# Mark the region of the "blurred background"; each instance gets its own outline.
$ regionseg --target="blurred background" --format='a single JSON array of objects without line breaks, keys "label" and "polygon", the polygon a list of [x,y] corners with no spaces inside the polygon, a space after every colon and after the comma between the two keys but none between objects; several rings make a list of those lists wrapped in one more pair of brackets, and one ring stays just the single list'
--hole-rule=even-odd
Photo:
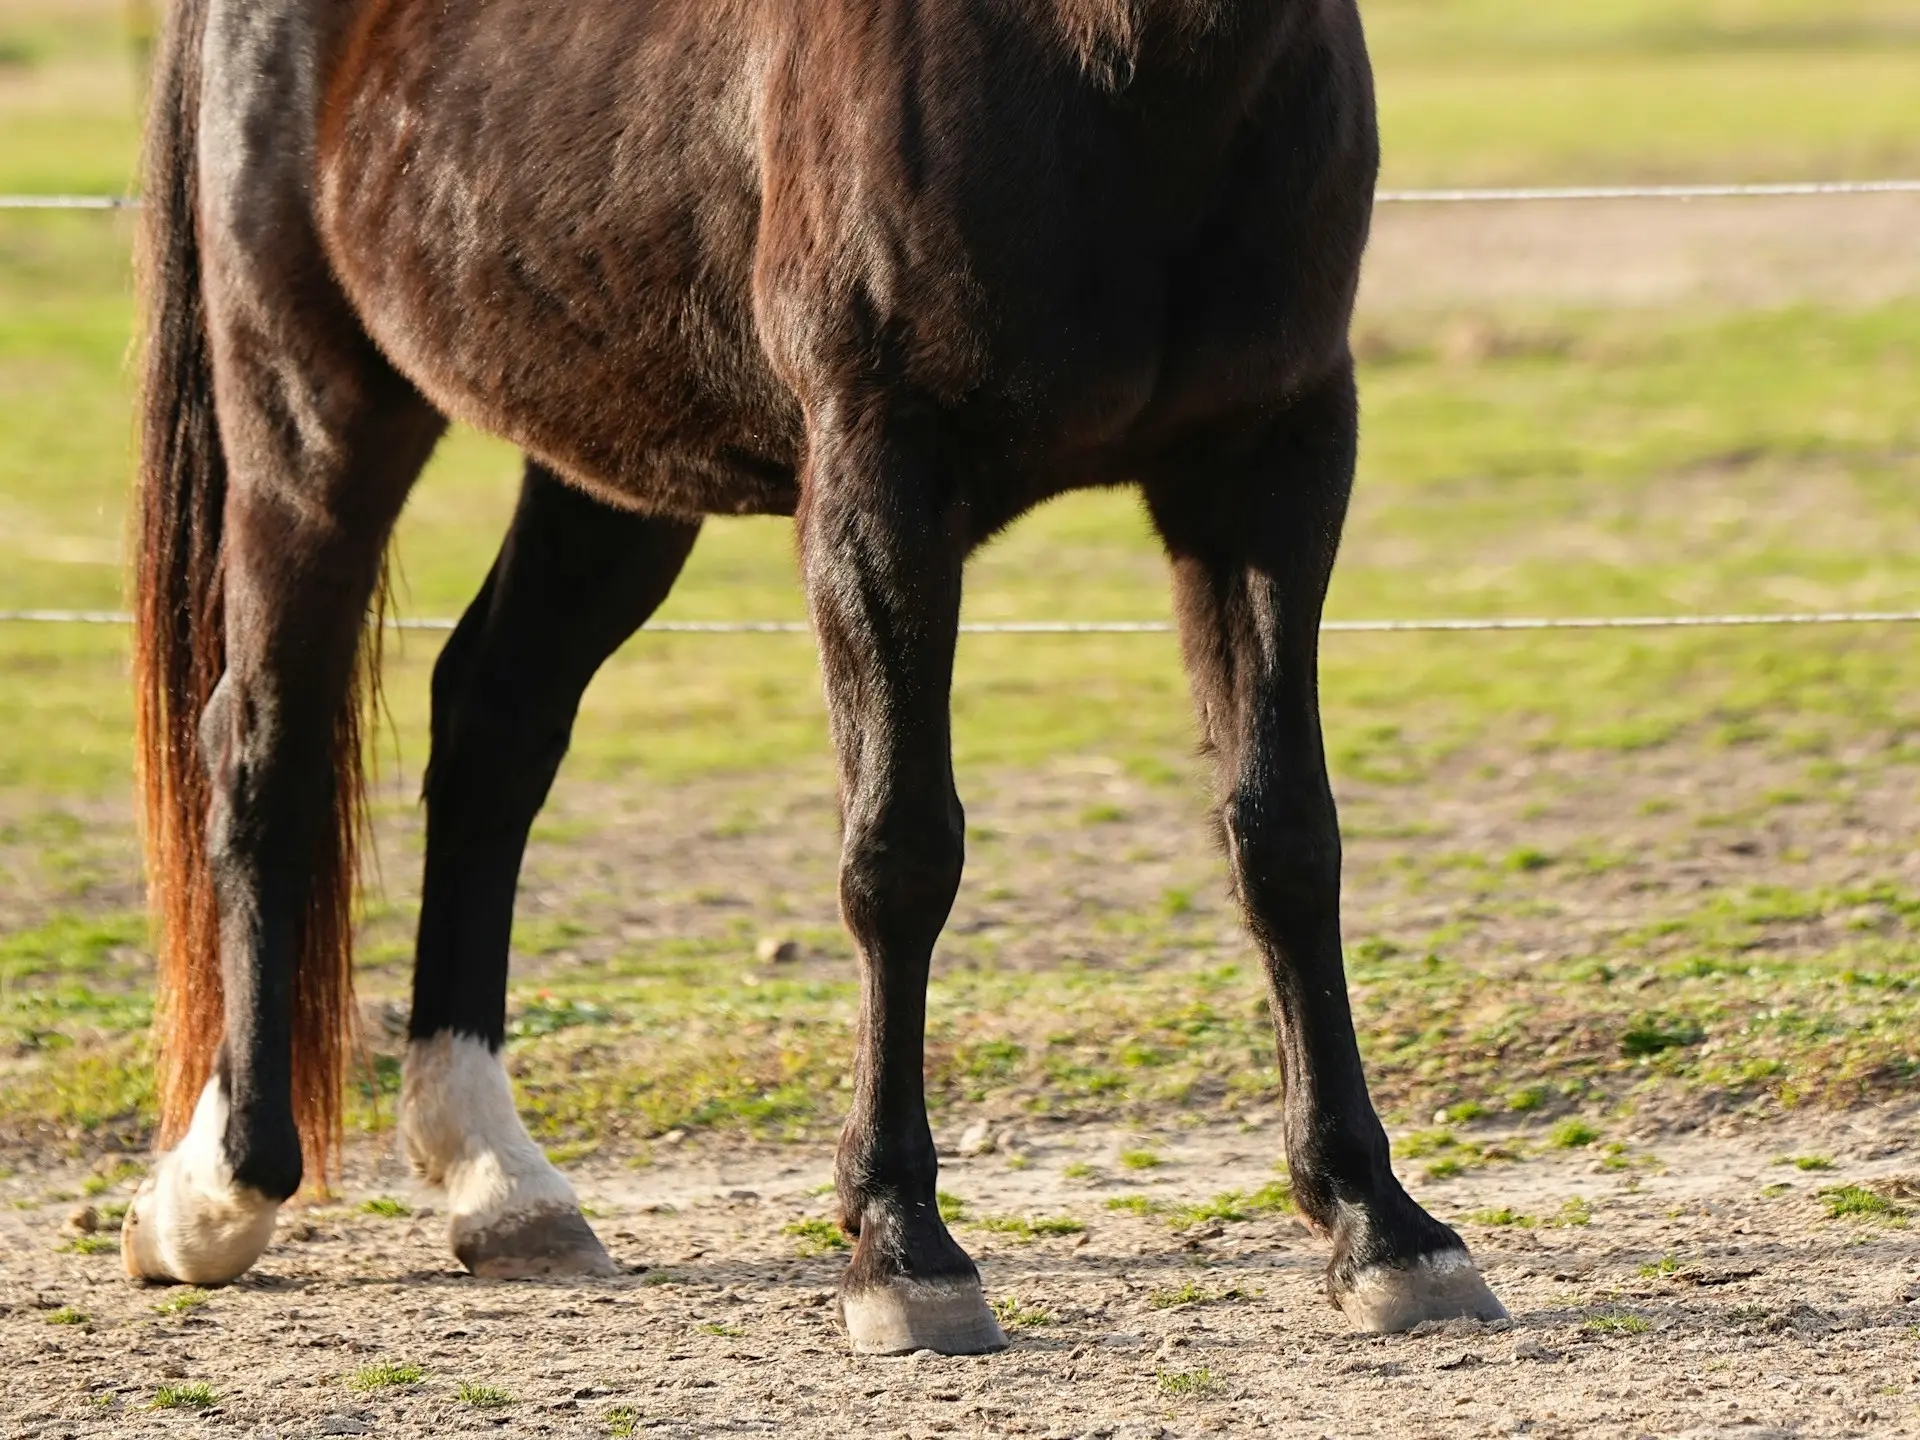
[{"label": "blurred background", "polygon": [[[1813,630],[1329,638],[1323,690],[1349,845],[1354,988],[1382,1101],[1401,1118],[1452,1105],[1525,1113],[1682,1105],[1766,1109],[1910,1089],[1914,1080],[1920,631],[1868,626]],[[1337,618],[1897,609],[1920,601],[1920,195],[1382,208],[1356,332],[1366,414],[1360,486],[1330,610]],[[531,860],[516,947],[515,1062],[546,1139],[576,1153],[689,1125],[803,1136],[833,1123],[845,1059],[851,976],[832,906],[832,777],[808,638],[638,636],[598,680]],[[968,636],[956,680],[956,746],[970,814],[970,880],[942,953],[933,1077],[942,1104],[1037,1113],[1260,1114],[1275,1094],[1261,1002],[1201,824],[1203,779],[1172,638]],[[1831,180],[1920,175],[1920,3],[1896,0],[1370,0],[1389,187]],[[148,1119],[146,949],[130,810],[126,638],[118,629],[0,624],[0,1124],[86,1143],[142,1144]],[[117,213],[0,212],[0,608],[118,606],[130,440],[128,217]],[[153,11],[131,0],[0,0],[0,193],[127,193]],[[969,582],[969,619],[1164,619],[1164,568],[1131,495],[1071,496],[1030,517],[978,559]],[[378,883],[368,893],[363,986],[372,1051],[360,1123],[386,1123],[416,890],[427,674],[439,640],[416,632],[389,648]],[[493,556],[517,485],[517,457],[491,440],[454,433],[417,489],[398,542],[403,614],[457,615]],[[803,618],[785,522],[712,522],[662,619]]]}]

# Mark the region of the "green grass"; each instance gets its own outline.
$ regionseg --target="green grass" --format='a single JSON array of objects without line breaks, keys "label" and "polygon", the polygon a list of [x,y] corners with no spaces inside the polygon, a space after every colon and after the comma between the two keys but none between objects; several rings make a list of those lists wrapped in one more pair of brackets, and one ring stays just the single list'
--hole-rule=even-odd
[{"label": "green grass", "polygon": [[1845,1184],[1820,1189],[1818,1195],[1830,1218],[1847,1218],[1889,1220],[1904,1217],[1900,1207],[1885,1196],[1857,1184]]},{"label": "green grass", "polygon": [[212,1297],[207,1291],[194,1288],[181,1288],[171,1293],[164,1299],[155,1303],[151,1308],[155,1313],[168,1316],[176,1316],[189,1313],[207,1304]]},{"label": "green grass", "polygon": [[1179,1309],[1257,1299],[1263,1292],[1238,1286],[1219,1289],[1204,1286],[1192,1280],[1185,1280],[1178,1285],[1153,1291],[1149,1294],[1148,1303],[1152,1309]]},{"label": "green grass", "polygon": [[410,1206],[401,1200],[387,1196],[377,1196],[363,1201],[357,1208],[359,1213],[382,1218],[403,1218],[411,1216],[413,1212]]},{"label": "green grass", "polygon": [[157,1390],[151,1403],[151,1409],[171,1409],[204,1410],[212,1407],[218,1403],[218,1396],[211,1386],[203,1382],[163,1385]]},{"label": "green grass", "polygon": [[1006,1330],[1018,1330],[1044,1327],[1056,1323],[1057,1317],[1043,1306],[1029,1305],[1014,1296],[1002,1296],[992,1301],[992,1308],[996,1317]]},{"label": "green grass", "polygon": [[1590,1333],[1602,1335],[1636,1335],[1648,1332],[1651,1327],[1650,1322],[1642,1316],[1624,1312],[1612,1312],[1588,1318],[1583,1322],[1582,1329]]},{"label": "green grass", "polygon": [[782,1227],[782,1233],[794,1238],[796,1252],[803,1257],[812,1257],[849,1249],[851,1242],[836,1222],[822,1218],[807,1218],[789,1223]]},{"label": "green grass", "polygon": [[72,1307],[61,1307],[47,1313],[44,1318],[47,1324],[62,1326],[76,1326],[88,1324],[91,1318],[87,1313]]},{"label": "green grass", "polygon": [[1568,1149],[1585,1148],[1599,1139],[1601,1132],[1594,1126],[1582,1120],[1571,1118],[1556,1124],[1549,1133],[1549,1143],[1557,1148]]},{"label": "green grass", "polygon": [[[1341,616],[1908,607],[1919,590],[1920,299],[1863,308],[1364,316],[1360,341],[1366,421],[1358,489],[1329,612]],[[1446,858],[1409,830],[1399,880],[1408,895],[1470,893],[1459,923],[1355,946],[1353,1001],[1375,1093],[1399,1117],[1469,1119],[1462,1096],[1557,1121],[1667,1087],[1764,1107],[1852,1103],[1912,1090],[1920,1074],[1920,898],[1895,886],[1753,885],[1647,898],[1644,924],[1582,935],[1583,953],[1532,960],[1473,948],[1479,915],[1566,903],[1583,874],[1619,859],[1523,833]],[[1914,0],[1373,0],[1389,185],[1852,175],[1920,170],[1920,4]],[[1788,780],[1726,803],[1762,815],[1812,801],[1837,806],[1920,763],[1911,636],[1868,630],[1328,638],[1322,688],[1335,786],[1400,815],[1426,813],[1434,789],[1478,768],[1737,756]],[[0,629],[0,1048],[0,1116],[136,1146],[150,1138],[146,924],[134,907],[124,635],[109,629]],[[1091,918],[1120,959],[1008,968],[993,936],[943,936],[927,1069],[935,1111],[992,1103],[1058,1118],[1234,1117],[1277,1098],[1259,978],[1240,948],[1213,944],[1217,880],[1146,886],[1133,912]],[[604,966],[574,967],[513,995],[511,1063],[536,1132],[552,1146],[643,1141],[677,1128],[787,1137],[827,1135],[842,1117],[855,1003],[847,972],[738,978],[756,937],[715,932],[624,940]],[[117,605],[128,446],[126,216],[0,215],[0,607]],[[565,779],[615,796],[697,781],[760,790],[831,783],[817,673],[806,639],[640,636],[609,665],[586,701]],[[1090,760],[1149,783],[1194,787],[1193,725],[1172,637],[975,638],[961,644],[953,704],[960,790]],[[0,190],[121,190],[131,174],[134,89],[119,0],[0,0]],[[1132,496],[1070,496],[1025,519],[976,559],[966,601],[970,619],[1166,617],[1165,567]],[[456,431],[417,488],[398,541],[407,614],[454,614],[484,575],[513,499],[517,462],[504,446]],[[662,618],[803,617],[787,524],[726,519],[710,523]],[[425,752],[426,681],[438,640],[413,634],[395,647],[388,680],[399,756],[387,755],[382,822],[399,827]],[[616,896],[519,927],[520,954],[545,963],[623,924]],[[401,994],[412,914],[404,901],[369,915],[367,992]],[[392,1123],[397,1057],[379,1053],[352,1097],[357,1127]],[[1058,817],[1091,844],[1125,832],[1129,807],[1088,793]],[[1435,1180],[1498,1157],[1458,1135],[1419,1159]],[[1439,342],[1449,317],[1488,326],[1495,343],[1465,362]],[[586,824],[538,843],[577,857],[598,837]],[[838,933],[800,936],[810,953],[848,957]],[[1670,823],[1704,829],[1709,818],[1667,800]],[[407,839],[388,874],[418,868]]]},{"label": "green grass", "polygon": [[489,1410],[505,1408],[515,1403],[515,1398],[508,1392],[498,1387],[469,1381],[461,1381],[456,1390],[456,1399],[462,1403],[477,1409]]},{"label": "green grass", "polygon": [[629,1406],[614,1406],[602,1414],[602,1421],[608,1435],[619,1440],[634,1435],[641,1419],[640,1413],[636,1408]]},{"label": "green grass", "polygon": [[59,1252],[83,1256],[92,1256],[120,1252],[121,1240],[118,1234],[82,1234],[69,1239],[56,1247]]},{"label": "green grass", "polygon": [[382,1361],[360,1368],[349,1377],[348,1384],[354,1390],[368,1392],[393,1388],[405,1388],[417,1385],[425,1378],[425,1370],[417,1363]]},{"label": "green grass", "polygon": [[1508,1207],[1478,1209],[1465,1217],[1470,1223],[1492,1227],[1515,1227],[1525,1229],[1533,1228],[1540,1223],[1536,1217],[1515,1211]]},{"label": "green grass", "polygon": [[1157,1386],[1165,1396],[1176,1399],[1203,1398],[1215,1394],[1224,1388],[1208,1366],[1186,1371],[1159,1371],[1156,1376]]},{"label": "green grass", "polygon": [[1125,1149],[1119,1152],[1118,1161],[1123,1168],[1136,1171],[1151,1170],[1167,1163],[1164,1157],[1152,1150],[1140,1148],[1138,1149]]},{"label": "green grass", "polygon": [[1011,1237],[1023,1244],[1045,1237],[1056,1237],[1082,1233],[1086,1228],[1083,1222],[1068,1216],[982,1216],[972,1222],[977,1228]]}]

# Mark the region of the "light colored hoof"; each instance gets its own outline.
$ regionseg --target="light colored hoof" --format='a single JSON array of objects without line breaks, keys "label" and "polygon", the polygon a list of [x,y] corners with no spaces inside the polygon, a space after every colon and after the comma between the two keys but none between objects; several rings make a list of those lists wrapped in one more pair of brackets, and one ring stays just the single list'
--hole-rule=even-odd
[{"label": "light colored hoof", "polygon": [[977,1279],[926,1281],[899,1279],[841,1297],[842,1316],[855,1354],[894,1355],[925,1349],[948,1355],[988,1354],[1007,1348],[1008,1341],[985,1299]]},{"label": "light colored hoof", "polygon": [[444,1190],[450,1217],[449,1240],[455,1256],[474,1276],[492,1279],[518,1279],[548,1276],[613,1276],[618,1269],[582,1216],[574,1190],[527,1133],[516,1112],[509,1080],[497,1056],[482,1041],[466,1036],[443,1034],[413,1044],[405,1063],[400,1128],[412,1166],[425,1182]]},{"label": "light colored hoof", "polygon": [[1487,1322],[1508,1319],[1508,1312],[1492,1292],[1465,1251],[1446,1251],[1421,1258],[1409,1267],[1376,1266],[1361,1273],[1353,1286],[1336,1297],[1341,1309],[1358,1329],[1374,1333],[1395,1333],[1409,1330],[1423,1323],[1464,1318]]},{"label": "light colored hoof", "polygon": [[228,1283],[248,1270],[265,1251],[272,1238],[279,1203],[236,1181],[222,1150],[228,1107],[215,1079],[204,1091],[186,1135],[176,1149],[160,1156],[130,1204],[122,1226],[122,1259],[127,1273],[137,1280],[210,1286]]},{"label": "light colored hoof", "polygon": [[580,1212],[572,1207],[554,1207],[511,1213],[491,1219],[483,1228],[454,1221],[452,1239],[455,1256],[475,1277],[506,1280],[556,1276],[611,1278],[619,1270]]}]

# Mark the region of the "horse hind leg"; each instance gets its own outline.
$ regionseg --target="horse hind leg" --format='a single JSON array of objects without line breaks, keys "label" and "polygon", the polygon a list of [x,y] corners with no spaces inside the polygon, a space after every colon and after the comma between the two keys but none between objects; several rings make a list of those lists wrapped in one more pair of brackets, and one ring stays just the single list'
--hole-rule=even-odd
[{"label": "horse hind leg", "polygon": [[[268,298],[243,258],[209,265],[209,319],[219,378],[219,426],[227,473],[221,537],[224,628],[207,642],[224,652],[222,673],[199,721],[199,742],[207,792],[203,875],[217,914],[217,973],[186,982],[218,990],[218,1051],[180,1147],[160,1160],[130,1209],[124,1247],[128,1271],[140,1277],[208,1283],[231,1279],[255,1261],[270,1237],[273,1212],[303,1180],[303,1152],[325,1165],[333,1144],[348,1029],[346,959],[358,769],[355,678],[363,629],[393,522],[443,423],[323,301],[308,311],[252,303]],[[214,1039],[186,1014],[166,1037],[175,1074],[192,1067],[191,1050]]]},{"label": "horse hind leg", "polygon": [[422,1178],[446,1191],[451,1248],[467,1270],[485,1277],[614,1273],[614,1265],[581,1214],[573,1190],[524,1129],[499,1052],[503,1042],[511,924],[518,876],[529,831],[565,753],[581,695],[599,667],[664,601],[696,539],[698,523],[615,512],[565,485],[536,463],[529,463],[515,516],[497,559],[436,665],[433,686],[433,743],[426,784],[427,848],[408,1055],[405,1063],[400,1126],[411,1161]]},{"label": "horse hind leg", "polygon": [[[151,870],[163,925],[162,1132],[181,1136],[136,1193],[122,1233],[125,1267],[138,1278],[215,1284],[237,1277],[265,1251],[279,1205],[299,1188],[310,1161],[324,1172],[333,1156],[351,1014],[348,960],[354,834],[360,781],[354,675],[391,528],[444,423],[376,351],[332,281],[310,214],[300,91],[312,65],[296,28],[251,25],[258,12],[233,0],[187,0],[172,10],[156,82],[142,221],[147,310],[137,660]],[[203,140],[196,123],[203,112],[220,120]]]},{"label": "horse hind leg", "polygon": [[1238,897],[1265,965],[1284,1081],[1285,1135],[1296,1198],[1309,1222],[1333,1241],[1328,1293],[1359,1329],[1401,1331],[1429,1319],[1505,1317],[1457,1235],[1410,1199],[1392,1172],[1386,1137],[1369,1098],[1347,998],[1339,935],[1340,840],[1318,716],[1317,645],[1321,611],[1352,481],[1357,410],[1350,366],[1305,393],[1263,433],[1237,438],[1216,454],[1192,456],[1148,485],[1148,500],[1173,560],[1182,642],[1204,733],[1218,770],[1217,803]]}]

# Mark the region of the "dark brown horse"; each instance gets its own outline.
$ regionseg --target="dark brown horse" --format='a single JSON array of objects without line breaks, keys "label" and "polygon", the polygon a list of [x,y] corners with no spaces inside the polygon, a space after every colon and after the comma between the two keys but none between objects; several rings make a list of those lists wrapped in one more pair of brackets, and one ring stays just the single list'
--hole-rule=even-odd
[{"label": "dark brown horse", "polygon": [[1137,483],[1165,542],[1232,875],[1267,972],[1284,1079],[1287,1153],[1301,1209],[1332,1244],[1329,1293],[1364,1328],[1501,1312],[1457,1237],[1405,1195],[1366,1090],[1341,969],[1339,840],[1317,713],[1317,630],[1355,466],[1357,407],[1347,332],[1378,162],[1370,68],[1351,0],[177,0],[161,60],[146,159],[144,415],[138,665],[151,868],[164,939],[164,1154],[126,1220],[126,1263],[136,1276],[213,1283],[242,1273],[268,1245],[277,1208],[338,1146],[367,628],[393,523],[449,416],[512,439],[529,454],[522,500],[498,560],[435,669],[425,885],[401,1130],[417,1167],[448,1190],[454,1252],[476,1274],[599,1273],[610,1267],[566,1183],[525,1134],[500,1063],[511,909],[524,845],[593,672],[662,602],[708,513],[794,514],[839,761],[844,825],[840,902],[858,947],[862,997],[854,1095],[836,1171],[843,1226],[857,1240],[841,1294],[855,1349],[976,1351],[1004,1344],[970,1261],[940,1220],[921,1072],[928,961],[961,877],[963,824],[949,757],[949,689],[965,559],[1029,507],[1072,487]]}]

